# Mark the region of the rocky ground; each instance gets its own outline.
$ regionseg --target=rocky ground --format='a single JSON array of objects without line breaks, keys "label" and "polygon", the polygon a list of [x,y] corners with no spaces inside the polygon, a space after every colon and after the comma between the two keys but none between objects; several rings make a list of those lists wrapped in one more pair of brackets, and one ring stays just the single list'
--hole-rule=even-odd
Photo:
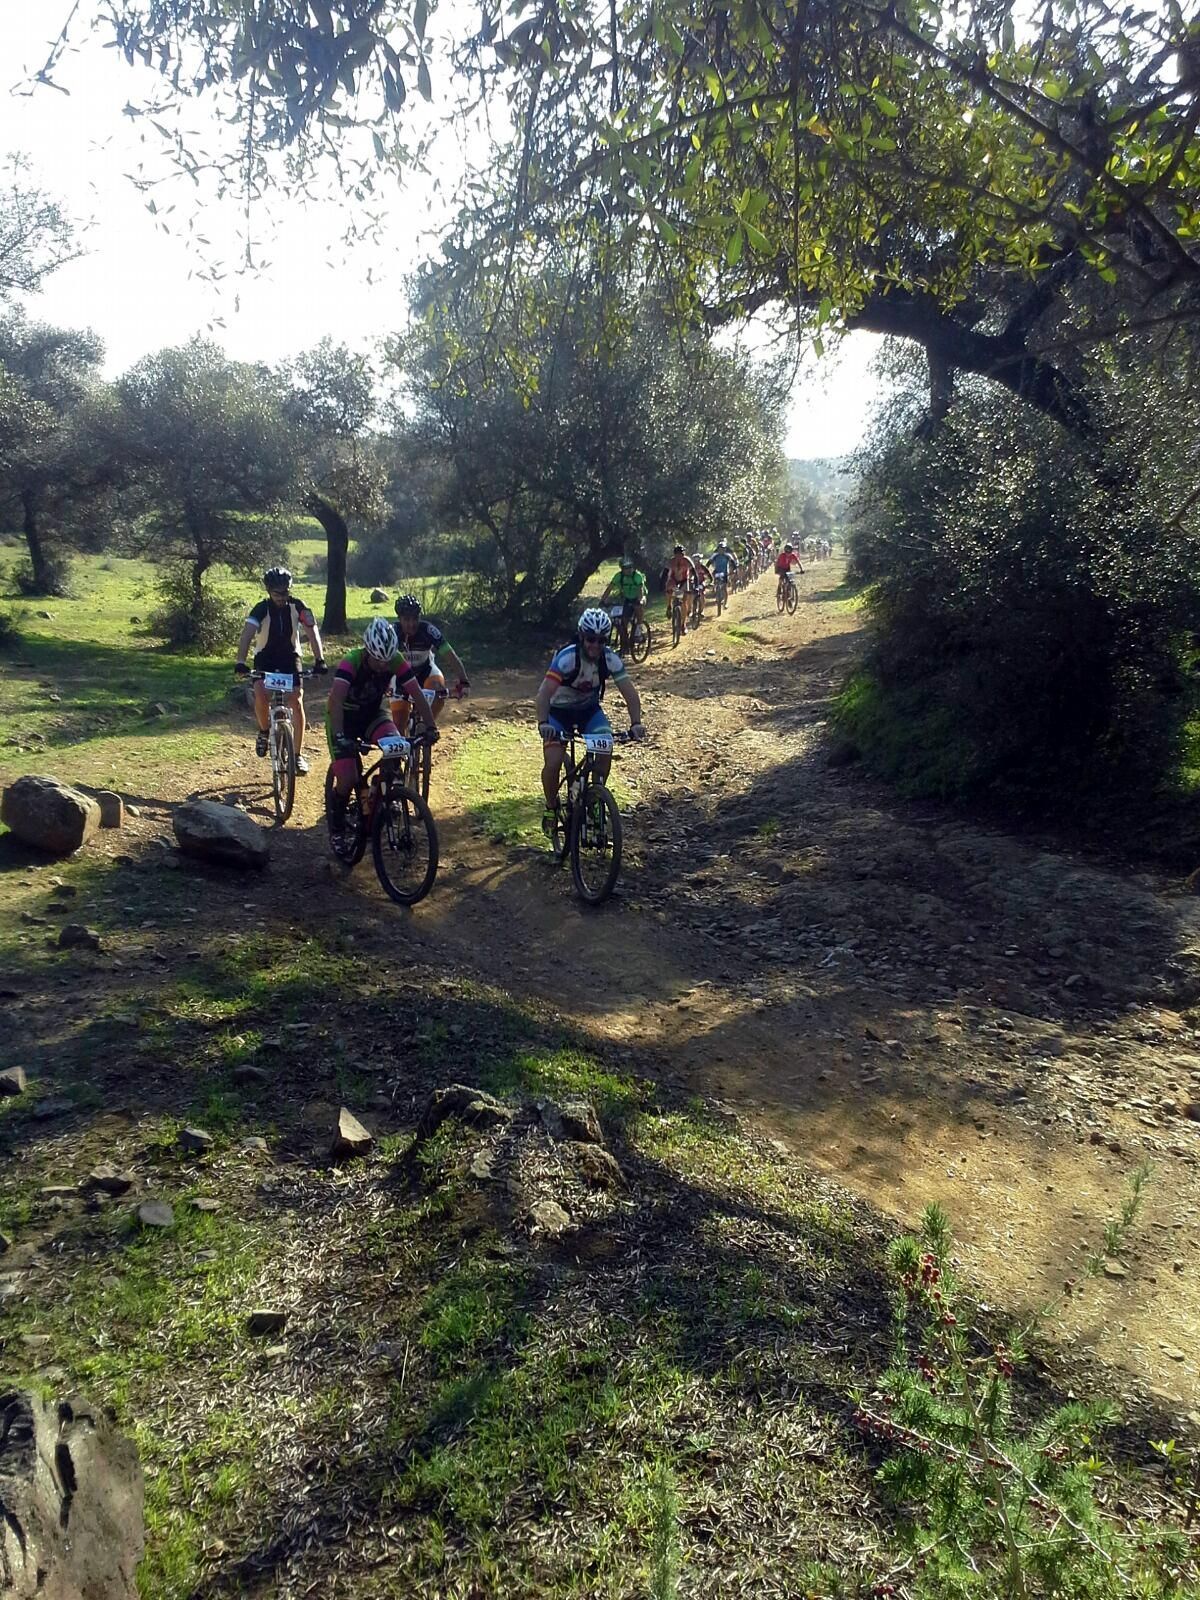
[{"label": "rocky ground", "polygon": [[[496,829],[499,808],[523,804],[537,763],[529,670],[477,681],[477,697],[449,714],[434,776],[443,863],[433,895],[411,914],[385,902],[366,862],[348,879],[327,857],[313,777],[263,874],[196,865],[173,849],[172,807],[196,792],[265,814],[265,788],[237,705],[204,761],[164,766],[148,738],[144,784],[123,786],[133,814],[61,866],[0,844],[0,909],[9,921],[0,1067],[25,1067],[31,1087],[0,1102],[0,1349],[8,1366],[48,1386],[78,1381],[136,1421],[149,1470],[149,1593],[345,1594],[543,1592],[637,1593],[650,1513],[644,1471],[655,1451],[705,1432],[686,1532],[695,1592],[784,1593],[820,1543],[807,1512],[849,1529],[871,1481],[840,1431],[838,1400],[880,1360],[886,1325],[879,1240],[935,1198],[951,1213],[965,1269],[997,1316],[1056,1306],[1043,1331],[1060,1359],[1153,1413],[1157,1435],[1190,1426],[1200,1321],[1200,904],[1177,884],[895,800],[842,758],[826,719],[857,646],[857,617],[830,566],[811,575],[799,615],[777,617],[768,580],[639,672],[652,741],[619,755],[628,829],[622,894],[598,913],[580,906],[532,837],[537,826]],[[526,1108],[493,1130],[445,1128],[416,1167],[405,1155],[430,1091],[457,1079]],[[745,1371],[751,1358],[792,1461],[809,1461],[732,1554],[714,1535],[762,1502],[771,1441],[744,1426]],[[453,1419],[480,1371],[491,1372],[512,1445],[509,1477]],[[1084,1265],[1141,1163],[1152,1167],[1136,1228],[1084,1293]],[[607,1131],[589,1157],[547,1127],[537,1101],[567,1095],[597,1106]],[[344,1105],[375,1135],[365,1161],[333,1162],[329,1149]],[[605,1442],[586,1485],[560,1480],[584,1440]],[[860,1541],[838,1534],[846,1561],[867,1559],[876,1541],[868,1515]],[[130,1184],[120,1195],[87,1178],[107,1165]],[[65,924],[94,929],[100,942],[57,943]],[[249,1332],[253,1311],[286,1314],[274,1331]],[[482,779],[473,752],[512,753]],[[820,1331],[794,1313],[813,1294]],[[489,1523],[469,1496],[507,1507]]]}]

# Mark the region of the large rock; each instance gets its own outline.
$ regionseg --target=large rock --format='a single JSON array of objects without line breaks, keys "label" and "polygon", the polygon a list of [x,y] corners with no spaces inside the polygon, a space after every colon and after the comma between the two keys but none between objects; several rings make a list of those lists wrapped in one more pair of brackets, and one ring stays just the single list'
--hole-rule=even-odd
[{"label": "large rock", "polygon": [[335,1159],[347,1159],[367,1155],[374,1141],[372,1134],[347,1108],[342,1106],[332,1141],[331,1152]]},{"label": "large rock", "polygon": [[118,792],[107,790],[96,791],[95,798],[101,810],[101,827],[107,829],[119,828],[123,826],[125,809],[122,797]]},{"label": "large rock", "polygon": [[5,789],[0,807],[0,817],[12,832],[23,841],[54,854],[69,854],[81,848],[99,829],[101,822],[100,806],[91,797],[51,777],[29,775],[19,778]]},{"label": "large rock", "polygon": [[174,811],[173,826],[180,849],[186,854],[232,866],[261,869],[268,864],[270,851],[267,833],[241,810],[215,802],[197,799],[179,807]]},{"label": "large rock", "polygon": [[387,592],[379,588],[374,588],[370,594],[370,602],[373,604],[378,604],[386,602],[388,598]]},{"label": "large rock", "polygon": [[135,1573],[144,1548],[143,1476],[134,1445],[114,1428],[104,1414],[77,1398],[53,1405],[24,1390],[8,1390],[0,1395],[0,1595],[22,1600],[137,1600]]}]

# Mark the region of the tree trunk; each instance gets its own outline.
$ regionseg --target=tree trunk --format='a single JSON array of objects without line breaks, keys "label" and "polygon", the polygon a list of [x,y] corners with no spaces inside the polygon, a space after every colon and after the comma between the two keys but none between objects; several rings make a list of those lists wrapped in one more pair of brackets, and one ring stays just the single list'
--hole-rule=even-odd
[{"label": "tree trunk", "polygon": [[41,538],[37,517],[37,510],[33,494],[27,491],[22,495],[23,517],[23,530],[29,553],[35,594],[42,596],[52,595],[54,586],[51,566]]},{"label": "tree trunk", "polygon": [[348,527],[340,512],[329,502],[314,493],[306,497],[305,507],[321,525],[326,536],[327,558],[326,590],[321,628],[324,633],[343,634],[347,631],[347,559],[349,539]]},{"label": "tree trunk", "polygon": [[197,551],[191,570],[193,597],[197,610],[202,606],[204,594],[203,587],[203,579],[211,564],[207,555],[202,551]]}]

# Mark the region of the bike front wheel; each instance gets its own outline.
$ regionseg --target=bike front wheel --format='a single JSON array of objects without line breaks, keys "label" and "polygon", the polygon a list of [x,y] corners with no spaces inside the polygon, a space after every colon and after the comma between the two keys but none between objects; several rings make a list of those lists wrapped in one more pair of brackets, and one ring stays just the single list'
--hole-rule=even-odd
[{"label": "bike front wheel", "polygon": [[378,798],[371,824],[371,839],[373,860],[380,883],[391,899],[399,904],[412,905],[424,898],[431,888],[437,873],[439,850],[436,826],[425,800],[413,790],[394,784],[383,789]]},{"label": "bike front wheel", "polygon": [[787,585],[786,596],[786,610],[789,615],[795,614],[798,604],[798,589],[795,583],[792,582]]},{"label": "bike front wheel", "polygon": [[640,664],[646,660],[651,650],[652,638],[652,631],[649,622],[645,622],[635,626],[630,636],[628,647],[629,659],[635,664]]},{"label": "bike front wheel", "polygon": [[620,870],[622,846],[622,828],[619,808],[605,785],[594,782],[587,785],[571,819],[570,854],[572,876],[577,893],[588,904],[599,904],[608,899],[615,888]]},{"label": "bike front wheel", "polygon": [[281,826],[286,823],[293,810],[296,774],[294,740],[291,728],[281,720],[277,720],[272,730],[271,756],[273,798],[276,823]]},{"label": "bike front wheel", "polygon": [[677,602],[672,611],[672,646],[677,647],[682,636],[683,621],[681,606]]}]

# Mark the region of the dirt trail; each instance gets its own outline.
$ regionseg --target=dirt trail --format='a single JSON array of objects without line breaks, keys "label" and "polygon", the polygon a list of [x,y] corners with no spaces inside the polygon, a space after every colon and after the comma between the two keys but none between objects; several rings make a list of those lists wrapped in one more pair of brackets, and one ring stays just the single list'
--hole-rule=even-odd
[{"label": "dirt trail", "polygon": [[[308,743],[315,776],[301,787],[295,819],[278,839],[276,880],[306,884],[306,916],[335,916],[353,906],[365,948],[386,950],[398,935],[419,941],[431,966],[463,966],[519,995],[540,997],[600,1038],[670,1056],[679,1083],[718,1097],[881,1209],[908,1223],[933,1198],[943,1202],[961,1239],[963,1262],[999,1305],[1034,1308],[1059,1295],[1119,1204],[1128,1172],[1147,1157],[1156,1170],[1125,1266],[1064,1306],[1057,1329],[1169,1397],[1195,1403],[1200,1310],[1200,1010],[1200,903],[1166,882],[1127,877],[931,810],[903,806],[853,768],[830,767],[826,715],[856,651],[857,617],[833,596],[839,565],[810,572],[798,616],[778,617],[766,578],[674,651],[661,649],[639,673],[652,743],[622,752],[621,771],[632,794],[623,895],[597,914],[580,906],[542,852],[490,843],[446,778],[458,743],[520,722],[533,740],[532,676],[514,672],[483,681],[469,709],[451,711],[434,781],[444,860],[434,895],[411,915],[384,903],[367,863],[348,881],[325,864],[316,735]],[[232,720],[227,756],[205,787],[262,804],[261,770]]]}]

